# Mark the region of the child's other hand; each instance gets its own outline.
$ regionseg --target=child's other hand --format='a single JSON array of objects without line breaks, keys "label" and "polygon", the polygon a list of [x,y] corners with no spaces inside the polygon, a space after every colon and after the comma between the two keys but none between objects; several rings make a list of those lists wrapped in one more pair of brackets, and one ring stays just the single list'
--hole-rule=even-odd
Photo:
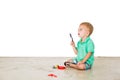
[{"label": "child's other hand", "polygon": [[74,47],[75,47],[75,45],[74,41],[71,41],[71,46]]}]

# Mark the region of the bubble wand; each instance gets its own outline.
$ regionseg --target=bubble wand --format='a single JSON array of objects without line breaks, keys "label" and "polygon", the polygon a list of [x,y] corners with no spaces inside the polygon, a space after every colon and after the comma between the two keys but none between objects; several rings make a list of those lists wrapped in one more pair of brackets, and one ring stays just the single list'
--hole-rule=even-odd
[{"label": "bubble wand", "polygon": [[72,41],[73,42],[74,42],[73,39],[71,32],[70,34],[69,34]]}]

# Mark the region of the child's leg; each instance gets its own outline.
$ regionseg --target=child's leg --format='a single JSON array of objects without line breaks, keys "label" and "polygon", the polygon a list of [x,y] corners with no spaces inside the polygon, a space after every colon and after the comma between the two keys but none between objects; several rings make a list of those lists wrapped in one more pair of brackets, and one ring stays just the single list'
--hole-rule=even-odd
[{"label": "child's leg", "polygon": [[78,63],[77,59],[73,58],[74,59],[70,59],[65,62],[64,63],[65,66],[69,66],[69,64],[77,64]]},{"label": "child's leg", "polygon": [[85,64],[78,64],[80,65],[76,64],[69,64],[69,66],[76,69],[85,70],[86,68]]},{"label": "child's leg", "polygon": [[76,69],[85,70],[91,69],[91,65],[85,62],[86,63],[80,64],[70,64],[69,66]]},{"label": "child's leg", "polygon": [[71,59],[67,60],[64,64],[66,67],[68,65],[69,66],[76,69],[85,70],[91,69],[91,65],[90,65],[87,63],[86,62],[82,64],[83,63],[79,64],[78,65],[78,61],[75,59]]}]

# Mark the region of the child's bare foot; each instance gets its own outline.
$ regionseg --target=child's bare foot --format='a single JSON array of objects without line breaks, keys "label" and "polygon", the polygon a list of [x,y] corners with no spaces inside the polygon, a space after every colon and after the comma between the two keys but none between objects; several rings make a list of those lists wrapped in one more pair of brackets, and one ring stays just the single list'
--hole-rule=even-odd
[{"label": "child's bare foot", "polygon": [[70,66],[70,62],[64,62],[65,67],[66,66]]}]

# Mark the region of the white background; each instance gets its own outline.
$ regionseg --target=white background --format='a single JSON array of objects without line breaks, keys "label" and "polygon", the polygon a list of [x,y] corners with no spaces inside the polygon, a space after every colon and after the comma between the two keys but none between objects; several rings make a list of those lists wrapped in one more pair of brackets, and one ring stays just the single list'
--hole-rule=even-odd
[{"label": "white background", "polygon": [[0,0],[0,56],[37,56],[35,57],[44,56],[48,56],[46,57],[53,56],[63,56],[67,57],[71,56],[75,56],[70,45],[71,40],[68,33],[72,33],[74,40],[76,44],[79,39],[77,35],[77,31],[78,27],[81,22],[87,21],[93,24],[94,28],[94,32],[91,36],[95,44],[95,56],[120,56],[120,40],[119,36],[120,32],[120,5],[119,0]]}]

